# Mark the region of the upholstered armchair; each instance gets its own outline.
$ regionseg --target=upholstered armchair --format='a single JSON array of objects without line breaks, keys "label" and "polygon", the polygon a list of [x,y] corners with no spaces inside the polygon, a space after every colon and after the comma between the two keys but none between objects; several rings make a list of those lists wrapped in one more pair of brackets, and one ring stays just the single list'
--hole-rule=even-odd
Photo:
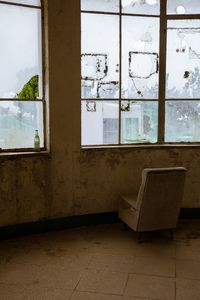
[{"label": "upholstered armchair", "polygon": [[142,173],[142,181],[138,195],[128,194],[130,195],[120,195],[119,208],[118,214],[121,220],[135,231],[140,232],[168,229],[176,228],[180,210],[184,188],[186,169],[182,167],[175,167],[171,168],[154,168],[144,169]]}]

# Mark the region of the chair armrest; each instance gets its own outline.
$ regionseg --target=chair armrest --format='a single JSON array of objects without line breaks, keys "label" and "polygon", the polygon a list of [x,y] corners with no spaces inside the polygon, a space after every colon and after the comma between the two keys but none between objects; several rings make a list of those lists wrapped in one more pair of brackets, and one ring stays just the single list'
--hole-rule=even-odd
[{"label": "chair armrest", "polygon": [[124,195],[120,195],[121,199],[131,208],[131,210],[137,211],[138,210],[137,207],[137,195],[131,194],[128,194]]}]

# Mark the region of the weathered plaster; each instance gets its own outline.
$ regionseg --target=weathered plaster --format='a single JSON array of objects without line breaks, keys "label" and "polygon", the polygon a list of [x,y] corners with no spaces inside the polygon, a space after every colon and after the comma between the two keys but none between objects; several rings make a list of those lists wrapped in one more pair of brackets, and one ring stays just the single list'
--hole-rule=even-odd
[{"label": "weathered plaster", "polygon": [[164,149],[149,148],[105,149],[96,149],[80,150],[80,27],[79,0],[50,0],[48,17],[49,25],[49,87],[50,107],[51,153],[50,157],[44,155],[25,157],[0,158],[0,226],[25,222],[35,221],[43,219],[90,213],[106,212],[116,210],[119,194],[128,191],[137,192],[141,178],[141,172],[144,167],[158,167],[183,166],[188,168],[183,207],[200,207],[200,149],[196,148]]}]

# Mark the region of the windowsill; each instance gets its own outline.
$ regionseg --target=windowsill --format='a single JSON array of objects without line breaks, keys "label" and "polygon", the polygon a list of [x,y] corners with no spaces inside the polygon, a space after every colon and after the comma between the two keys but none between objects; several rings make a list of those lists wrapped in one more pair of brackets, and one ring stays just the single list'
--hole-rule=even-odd
[{"label": "windowsill", "polygon": [[142,149],[147,148],[145,149],[152,148],[161,149],[180,148],[200,148],[200,143],[195,143],[197,144],[140,144],[132,145],[134,144],[128,145],[116,145],[102,146],[104,145],[98,146],[83,146],[82,145],[81,150],[92,150],[115,149],[126,149],[137,148]]},{"label": "windowsill", "polygon": [[50,152],[48,151],[42,151],[38,152],[30,151],[25,152],[21,151],[22,152],[0,152],[0,159],[3,158],[16,158],[14,157],[19,158],[28,157],[43,156],[50,157]]}]

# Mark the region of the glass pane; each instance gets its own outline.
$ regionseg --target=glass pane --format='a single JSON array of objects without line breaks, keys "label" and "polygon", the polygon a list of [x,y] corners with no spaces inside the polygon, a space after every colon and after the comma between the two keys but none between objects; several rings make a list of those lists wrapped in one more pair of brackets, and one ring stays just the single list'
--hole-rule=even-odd
[{"label": "glass pane", "polygon": [[200,98],[200,42],[199,44],[200,36],[200,20],[169,20],[168,23],[167,55],[167,66],[166,70],[167,74],[166,79],[166,98]]},{"label": "glass pane", "polygon": [[122,0],[122,12],[125,13],[137,14],[152,15],[159,15],[160,13],[160,0]]},{"label": "glass pane", "polygon": [[40,146],[42,147],[44,146],[43,125],[43,106],[42,102],[32,101],[0,101],[0,148],[4,149],[27,148],[33,148],[34,144],[34,136],[35,130],[39,130],[40,142]]},{"label": "glass pane", "polygon": [[1,43],[0,52],[0,98],[14,98],[20,93],[26,84],[32,89],[38,89],[38,80],[39,82],[39,97],[42,98],[42,65],[41,42],[41,11],[38,9],[14,6],[10,5],[0,5],[0,39]]},{"label": "glass pane", "polygon": [[39,0],[10,0],[6,2],[15,3],[29,5],[39,6],[41,5],[41,1]]},{"label": "glass pane", "polygon": [[121,108],[121,138],[123,144],[134,143],[157,143],[158,118],[158,105],[157,101],[149,102],[123,101]]},{"label": "glass pane", "polygon": [[119,112],[119,105],[117,101],[91,101],[82,101],[82,145],[97,145],[114,144],[118,144],[118,134]]},{"label": "glass pane", "polygon": [[118,98],[119,96],[119,30],[118,32],[119,24],[119,17],[111,15],[104,15],[86,14],[82,13],[82,53],[81,58],[82,80],[82,98]]},{"label": "glass pane", "polygon": [[168,3],[167,8],[167,13],[170,14],[199,14],[200,12],[200,5],[199,0],[168,0],[167,3]]},{"label": "glass pane", "polygon": [[119,10],[119,0],[81,0],[81,10],[96,11],[113,12],[118,12]]},{"label": "glass pane", "polygon": [[122,85],[122,98],[147,99],[158,99],[158,71],[159,55],[158,57],[159,49],[159,22],[158,18],[124,16],[122,19]]},{"label": "glass pane", "polygon": [[195,142],[200,141],[200,101],[166,101],[166,113],[165,136],[165,142]]}]

